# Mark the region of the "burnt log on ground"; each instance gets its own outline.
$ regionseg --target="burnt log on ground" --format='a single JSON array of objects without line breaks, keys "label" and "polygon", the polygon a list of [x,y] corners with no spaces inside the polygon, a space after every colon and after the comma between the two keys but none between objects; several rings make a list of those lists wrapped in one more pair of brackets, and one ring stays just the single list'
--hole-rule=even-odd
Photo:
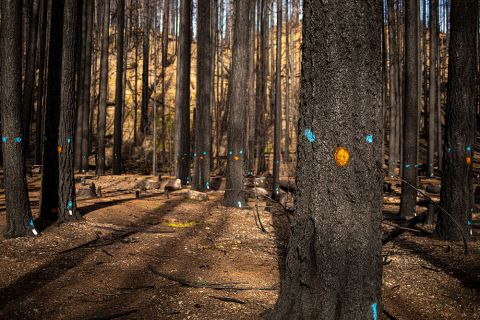
[{"label": "burnt log on ground", "polygon": [[382,238],[382,245],[384,245],[389,242],[396,238],[402,234],[406,231],[405,228],[411,228],[417,224],[426,220],[427,215],[426,213],[422,213],[422,214],[416,216],[408,220],[400,226],[403,229],[397,228]]}]

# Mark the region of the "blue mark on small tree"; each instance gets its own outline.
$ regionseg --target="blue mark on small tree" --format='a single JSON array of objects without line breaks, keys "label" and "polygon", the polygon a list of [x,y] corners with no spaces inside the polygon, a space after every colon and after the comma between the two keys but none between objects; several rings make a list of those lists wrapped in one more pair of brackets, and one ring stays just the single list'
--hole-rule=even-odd
[{"label": "blue mark on small tree", "polygon": [[2,140],[4,142],[8,141],[7,140],[7,137],[3,137]]},{"label": "blue mark on small tree", "polygon": [[370,133],[370,135],[367,135],[366,140],[368,143],[373,143],[373,137]]},{"label": "blue mark on small tree", "polygon": [[373,312],[373,319],[376,320],[377,320],[377,303],[373,303],[371,307]]},{"label": "blue mark on small tree", "polygon": [[15,140],[20,143],[22,140],[20,137],[17,137]]},{"label": "blue mark on small tree", "polygon": [[467,151],[471,151],[471,148],[469,147],[467,147]]},{"label": "blue mark on small tree", "polygon": [[315,136],[311,129],[305,129],[303,133],[307,138],[310,142],[314,142],[315,138]]},{"label": "blue mark on small tree", "polygon": [[242,206],[241,201],[238,201],[238,205],[240,209]]}]

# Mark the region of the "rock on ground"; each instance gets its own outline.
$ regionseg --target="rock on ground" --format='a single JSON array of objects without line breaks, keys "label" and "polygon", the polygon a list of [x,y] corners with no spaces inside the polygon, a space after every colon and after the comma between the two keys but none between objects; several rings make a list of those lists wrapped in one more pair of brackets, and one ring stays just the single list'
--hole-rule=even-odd
[{"label": "rock on ground", "polygon": [[185,199],[189,200],[200,201],[205,201],[209,200],[207,193],[204,193],[196,191],[191,190],[185,195]]},{"label": "rock on ground", "polygon": [[167,185],[165,186],[165,190],[171,191],[175,191],[180,190],[182,189],[181,180],[179,179],[175,179],[170,181],[169,181]]}]

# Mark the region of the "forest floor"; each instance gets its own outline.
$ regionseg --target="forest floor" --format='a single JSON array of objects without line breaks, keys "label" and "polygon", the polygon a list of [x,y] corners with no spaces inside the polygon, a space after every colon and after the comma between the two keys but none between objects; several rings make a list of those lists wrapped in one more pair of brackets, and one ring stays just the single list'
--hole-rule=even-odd
[{"label": "forest floor", "polygon": [[[102,197],[78,198],[77,205],[84,218],[83,222],[48,226],[38,216],[38,200],[40,185],[40,174],[28,178],[34,223],[41,232],[40,237],[9,239],[0,238],[0,319],[112,319],[117,316],[122,319],[262,319],[273,308],[279,292],[279,284],[283,273],[290,226],[280,207],[265,211],[266,201],[249,198],[250,209],[226,208],[221,205],[223,194],[222,188],[208,193],[209,201],[185,201],[186,190],[164,193],[163,187],[171,177],[164,177],[158,190],[139,190],[139,182],[146,178],[158,181],[158,177],[135,175],[109,176],[99,177],[92,175],[85,176],[87,184],[93,182],[102,188]],[[464,255],[463,243],[447,243],[428,236],[434,227],[419,225],[383,247],[385,260],[383,284],[383,302],[385,310],[398,319],[480,319],[480,242],[469,242],[469,255]],[[399,181],[387,178],[394,189],[384,196],[384,216],[395,215],[399,208]],[[0,188],[0,231],[6,226],[4,191]],[[385,233],[391,232],[399,221],[386,219],[382,225]],[[440,185],[440,180],[420,178],[421,185]],[[266,233],[260,229],[257,219],[257,210]],[[473,229],[474,236],[480,237],[480,229]],[[428,208],[417,206],[418,214]],[[181,285],[179,281],[187,282],[192,286]],[[473,219],[480,220],[480,215],[476,214]]]}]

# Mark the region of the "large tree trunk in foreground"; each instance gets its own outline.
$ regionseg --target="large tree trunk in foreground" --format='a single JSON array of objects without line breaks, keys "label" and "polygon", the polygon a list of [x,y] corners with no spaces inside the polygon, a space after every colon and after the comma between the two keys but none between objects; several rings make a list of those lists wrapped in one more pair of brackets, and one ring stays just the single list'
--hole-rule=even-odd
[{"label": "large tree trunk in foreground", "polygon": [[[448,70],[449,79],[445,121],[445,140],[443,160],[443,172],[441,192],[441,205],[457,222],[461,226],[464,236],[468,235],[468,223],[471,219],[473,180],[473,160],[475,140],[475,111],[476,101],[475,82],[477,78],[476,66],[477,54],[475,41],[478,34],[478,1],[474,0],[457,1],[452,1],[451,16],[451,33],[450,52],[456,53],[450,55]],[[462,239],[462,234],[458,226],[445,213],[439,212],[435,233],[439,238],[445,240],[458,241]]]},{"label": "large tree trunk in foreground", "polygon": [[42,184],[40,204],[40,215],[45,218],[58,218],[58,222],[81,221],[82,217],[76,209],[74,171],[74,148],[73,143],[75,128],[75,78],[78,17],[78,2],[74,0],[54,1],[52,8],[52,21],[58,21],[51,26],[48,87],[48,102],[46,108],[46,119],[45,138],[43,158],[43,164],[50,164],[42,168]]},{"label": "large tree trunk in foreground", "polygon": [[191,19],[191,11],[190,0],[181,0],[180,7],[180,27],[179,46],[177,76],[177,83],[175,103],[175,130],[174,135],[175,169],[175,174],[176,178],[181,180],[185,186],[190,175],[190,77],[191,55],[191,31],[190,27]]},{"label": "large tree trunk in foreground", "polygon": [[406,216],[413,216],[416,204],[417,192],[413,187],[417,187],[418,171],[417,165],[419,118],[418,105],[418,90],[419,86],[418,81],[418,26],[417,22],[418,0],[414,0],[405,2],[406,31],[405,36],[405,105],[403,111],[403,130],[404,134],[403,145],[403,158],[402,162],[403,170],[403,177],[400,214]]},{"label": "large tree trunk in foreground", "polygon": [[246,119],[247,89],[248,69],[249,43],[249,7],[250,5],[248,1],[235,1],[235,8],[234,35],[232,53],[233,57],[232,66],[231,83],[232,87],[231,92],[231,105],[228,129],[228,150],[226,184],[225,194],[222,205],[232,207],[245,207],[246,204],[244,192],[244,175],[245,155]]},{"label": "large tree trunk in foreground", "polygon": [[195,128],[195,137],[194,172],[192,184],[192,190],[206,191],[210,180],[211,141],[211,116],[210,112],[211,88],[211,59],[210,55],[211,51],[210,28],[210,1],[206,0],[199,0],[198,5],[197,37],[197,90]]},{"label": "large tree trunk in foreground", "polygon": [[296,177],[298,189],[295,200],[295,218],[286,261],[286,271],[280,294],[271,318],[276,319],[376,319],[382,313],[381,290],[382,269],[381,254],[382,186],[383,176],[381,171],[383,134],[381,100],[381,60],[380,39],[382,2],[378,0],[340,1],[304,0],[303,48],[297,172]]},{"label": "large tree trunk in foreground", "polygon": [[0,56],[1,72],[2,130],[2,145],[5,195],[6,217],[7,223],[2,235],[7,238],[38,235],[33,226],[32,217],[30,209],[25,171],[25,159],[23,155],[23,145],[27,142],[23,140],[22,115],[22,44],[21,40],[22,20],[22,3],[18,1],[2,0],[1,9],[2,15]]}]

